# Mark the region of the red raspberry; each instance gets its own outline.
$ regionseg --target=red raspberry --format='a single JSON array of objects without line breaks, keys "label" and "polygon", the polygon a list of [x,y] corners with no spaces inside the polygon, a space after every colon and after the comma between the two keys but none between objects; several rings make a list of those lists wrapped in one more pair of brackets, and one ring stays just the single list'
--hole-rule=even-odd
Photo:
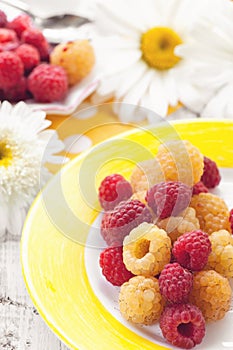
[{"label": "red raspberry", "polygon": [[1,101],[5,99],[5,95],[3,90],[1,88],[0,91],[0,101]]},{"label": "red raspberry", "polygon": [[38,50],[39,51],[41,60],[47,60],[49,56],[49,53],[50,47],[46,39],[41,31],[37,29],[33,28],[29,28],[24,31],[21,38],[23,43],[26,43],[36,47]]},{"label": "red raspberry", "polygon": [[229,216],[229,220],[231,227],[231,231],[233,235],[233,209],[231,209]]},{"label": "red raspberry", "polygon": [[43,63],[34,68],[30,74],[28,78],[28,88],[37,102],[50,102],[62,100],[65,96],[67,92],[68,88],[68,81],[66,73],[62,67]]},{"label": "red raspberry", "polygon": [[200,230],[196,230],[194,231],[188,232],[179,237],[173,246],[172,253],[177,261],[184,267],[189,269],[193,271],[197,271],[202,270],[208,261],[208,257],[211,251],[211,243],[208,235],[204,232]]},{"label": "red raspberry", "polygon": [[22,76],[18,83],[12,87],[8,89],[5,90],[5,99],[9,100],[11,102],[18,102],[18,101],[27,99],[27,85],[26,78],[23,76]]},{"label": "red raspberry", "polygon": [[5,13],[1,10],[0,11],[0,27],[5,27],[7,23],[7,17]]},{"label": "red raspberry", "polygon": [[31,71],[34,67],[38,65],[40,61],[40,56],[38,51],[34,46],[27,44],[21,44],[15,51],[16,53],[20,58],[23,63],[24,67],[24,70],[27,72]]},{"label": "red raspberry", "polygon": [[14,51],[19,46],[19,42],[18,41],[14,41],[14,42],[9,41],[9,42],[0,43],[0,52],[7,51]]},{"label": "red raspberry", "polygon": [[116,286],[120,286],[125,282],[127,282],[130,278],[134,276],[131,272],[127,270],[123,261],[123,248],[121,247],[108,247],[103,251],[101,252],[100,257],[99,263],[102,270],[102,273],[108,281],[112,284]]},{"label": "red raspberry", "polygon": [[159,277],[159,285],[161,294],[171,303],[178,303],[186,301],[191,290],[193,282],[193,276],[191,272],[184,268],[178,263],[170,263],[165,266],[161,273]]},{"label": "red raspberry", "polygon": [[138,200],[128,200],[120,203],[115,207],[113,211],[105,212],[101,224],[101,233],[104,239],[108,245],[113,246],[121,246],[126,235],[128,235],[132,229],[136,227],[143,222],[152,223],[152,217],[150,212],[148,208],[143,203]]},{"label": "red raspberry", "polygon": [[122,175],[118,174],[114,174],[107,176],[101,183],[99,189],[99,200],[101,205],[104,210],[110,210],[114,209],[114,207],[122,201],[125,200],[129,199],[132,195],[132,189],[131,185]]},{"label": "red raspberry", "polygon": [[7,24],[7,27],[15,31],[18,37],[21,38],[21,36],[24,31],[32,26],[32,22],[31,18],[27,15],[25,14],[21,14],[13,19],[12,21]]},{"label": "red raspberry", "polygon": [[13,30],[5,28],[0,28],[0,43],[12,42],[16,42],[17,41],[17,37],[15,32]]},{"label": "red raspberry", "polygon": [[5,51],[7,52],[1,52],[0,55],[0,85],[3,90],[8,89],[16,85],[21,79],[23,75],[23,65],[21,59],[15,53],[10,51]]},{"label": "red raspberry", "polygon": [[179,182],[167,181],[169,182],[162,182],[155,185],[147,191],[146,200],[148,204],[159,218],[162,219],[172,216],[175,216],[188,207],[191,199],[192,193],[192,189],[183,183]]},{"label": "red raspberry", "polygon": [[191,194],[196,195],[200,193],[205,193],[209,192],[207,187],[204,185],[202,181],[201,181],[197,183],[193,186],[193,193]]},{"label": "red raspberry", "polygon": [[205,321],[201,311],[195,305],[189,304],[175,304],[166,307],[163,312],[160,318],[160,327],[162,331],[163,335],[172,345],[183,348],[187,349],[191,349],[196,345],[201,343],[205,335]]},{"label": "red raspberry", "polygon": [[207,188],[213,188],[217,186],[220,182],[221,178],[218,167],[217,166],[215,162],[207,157],[204,157],[204,167],[203,176],[202,174],[201,180]]}]

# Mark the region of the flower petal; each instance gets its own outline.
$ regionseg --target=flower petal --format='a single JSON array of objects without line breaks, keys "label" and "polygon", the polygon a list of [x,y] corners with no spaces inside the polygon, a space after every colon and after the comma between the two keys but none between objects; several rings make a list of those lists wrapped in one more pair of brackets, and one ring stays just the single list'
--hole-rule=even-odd
[{"label": "flower petal", "polygon": [[124,79],[121,80],[121,84],[119,84],[119,85],[116,92],[116,98],[119,99],[123,97],[137,82],[143,75],[146,71],[148,69],[146,64],[144,62],[140,61],[129,67],[129,69],[123,72],[124,74]]}]

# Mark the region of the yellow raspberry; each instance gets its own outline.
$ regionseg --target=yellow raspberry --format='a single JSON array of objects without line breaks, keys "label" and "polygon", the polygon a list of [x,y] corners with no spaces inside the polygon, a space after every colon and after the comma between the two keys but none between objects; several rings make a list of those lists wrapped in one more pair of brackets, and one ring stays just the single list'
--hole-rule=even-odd
[{"label": "yellow raspberry", "polygon": [[201,271],[194,274],[193,285],[189,298],[189,301],[195,305],[200,308],[206,321],[216,321],[222,319],[230,308],[231,297],[232,291],[228,279],[213,270],[209,270],[205,271]]},{"label": "yellow raspberry", "polygon": [[131,185],[133,189],[133,192],[137,192],[146,191],[151,187],[156,184],[160,182],[164,181],[164,176],[161,170],[161,168],[159,164],[156,159],[151,159],[138,163],[134,169],[133,169],[130,181]]},{"label": "yellow raspberry", "polygon": [[210,235],[213,232],[218,231],[224,229],[230,231],[229,215],[229,211],[227,206],[223,199],[217,196],[210,193],[202,193],[193,196],[191,200],[190,206],[196,210],[196,214],[200,224],[200,229],[204,231]]},{"label": "yellow raspberry", "polygon": [[212,250],[210,254],[208,259],[207,268],[212,269],[216,271],[222,275],[228,278],[233,278],[233,236],[228,231],[224,230],[219,230],[221,231],[213,232],[209,237],[211,242],[211,246]]},{"label": "yellow raspberry", "polygon": [[71,86],[77,83],[89,74],[93,67],[95,63],[95,56],[93,48],[88,40],[78,40],[71,42],[58,44],[53,50],[50,55],[50,60],[51,64],[62,66],[67,73],[69,85]]},{"label": "yellow raspberry", "polygon": [[166,231],[170,238],[173,244],[183,233],[190,232],[199,229],[200,227],[199,221],[196,216],[196,211],[192,208],[188,207],[187,209],[180,214],[180,216],[176,217],[173,216],[160,221],[157,223],[158,227],[163,229]]},{"label": "yellow raspberry", "polygon": [[157,159],[161,165],[166,181],[179,181],[191,186],[200,181],[203,171],[204,165],[203,156],[198,149],[188,141],[175,140],[166,143],[159,146],[157,155]]},{"label": "yellow raspberry", "polygon": [[145,199],[147,191],[140,191],[133,193],[133,194],[130,199],[133,200],[138,200],[145,204],[146,204],[146,200]]},{"label": "yellow raspberry", "polygon": [[125,237],[123,244],[123,260],[127,270],[131,271],[135,275],[153,276],[160,273],[165,265],[170,262],[171,252],[171,241],[167,234],[164,230],[160,229],[155,225],[144,222],[137,227],[132,230],[129,235]]},{"label": "yellow raspberry", "polygon": [[120,311],[122,315],[126,320],[136,324],[140,324],[149,325],[157,321],[162,313],[164,305],[164,300],[161,295],[159,288],[159,284],[157,279],[153,277],[135,276],[121,286],[119,297],[119,303]]}]

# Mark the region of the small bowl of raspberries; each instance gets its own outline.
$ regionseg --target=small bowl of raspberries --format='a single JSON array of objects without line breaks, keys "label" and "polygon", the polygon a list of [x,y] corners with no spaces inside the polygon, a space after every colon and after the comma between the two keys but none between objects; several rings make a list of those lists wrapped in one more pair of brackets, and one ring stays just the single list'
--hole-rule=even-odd
[{"label": "small bowl of raspberries", "polygon": [[[56,112],[56,107],[51,108],[51,105],[65,104],[64,108],[59,107],[59,114],[72,112],[71,108],[75,109],[79,103],[95,90],[97,82],[93,84],[93,78],[88,79],[95,63],[95,56],[93,48],[88,40],[78,40],[60,44],[53,46],[49,43],[41,30],[35,27],[31,18],[26,14],[21,14],[14,18],[9,20],[4,12],[0,10],[0,100],[7,100],[13,103],[23,100],[39,108],[45,108],[47,112]],[[80,83],[86,78],[87,89]]]}]

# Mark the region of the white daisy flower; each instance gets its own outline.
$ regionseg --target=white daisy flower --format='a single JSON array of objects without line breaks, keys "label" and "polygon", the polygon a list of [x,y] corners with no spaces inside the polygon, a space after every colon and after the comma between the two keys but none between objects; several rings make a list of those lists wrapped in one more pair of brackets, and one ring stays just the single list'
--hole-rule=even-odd
[{"label": "white daisy flower", "polygon": [[64,158],[54,155],[63,149],[63,143],[59,140],[55,130],[44,130],[52,123],[45,119],[46,113],[42,111],[33,111],[24,102],[20,102],[14,106],[5,100],[0,106],[0,209],[0,236],[4,235],[7,231],[14,235],[20,234],[25,216],[30,205],[40,189],[46,182],[51,175],[45,166],[45,163],[60,162],[64,161]]},{"label": "white daisy flower", "polygon": [[[190,59],[181,59],[174,51],[176,47],[182,43],[188,43],[191,39],[189,32],[202,11],[206,11],[208,1],[202,0],[116,0],[108,0],[98,6],[99,10],[96,16],[96,28],[101,36],[96,36],[93,41],[96,49],[96,54],[102,74],[97,92],[94,98],[94,102],[103,101],[113,95],[118,102],[122,100],[123,104],[117,104],[119,116],[124,121],[129,121],[131,117],[124,109],[124,103],[145,107],[157,113],[161,116],[167,116],[168,106],[176,106],[181,99],[183,91],[189,88],[190,84],[187,78],[189,72],[193,67],[194,62]],[[132,115],[135,113],[135,108],[131,108]]]},{"label": "white daisy flower", "polygon": [[[197,63],[195,70],[191,74],[190,79],[197,93],[195,97],[191,94],[185,97],[183,102],[193,110],[199,112],[201,116],[215,118],[233,118],[233,39],[233,3],[229,0],[220,0],[215,2],[211,15],[202,15],[192,32],[193,41],[189,43],[184,43],[176,49],[176,53],[186,59],[192,57]],[[209,98],[203,99],[202,91],[209,91]]]}]

